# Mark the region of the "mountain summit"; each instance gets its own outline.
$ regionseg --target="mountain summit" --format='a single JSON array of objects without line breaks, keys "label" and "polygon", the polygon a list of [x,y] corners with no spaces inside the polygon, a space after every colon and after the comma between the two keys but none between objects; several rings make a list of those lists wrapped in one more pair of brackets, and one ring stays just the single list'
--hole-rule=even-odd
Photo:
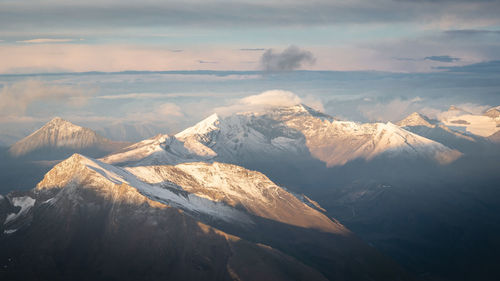
[{"label": "mountain summit", "polygon": [[431,128],[435,126],[433,120],[431,120],[427,117],[417,112],[414,112],[395,124],[402,127],[415,126],[420,126],[431,127]]},{"label": "mountain summit", "polygon": [[[461,154],[439,143],[414,134],[391,123],[360,123],[338,120],[304,105],[299,104],[294,106],[270,108],[261,112],[248,112],[238,113],[223,117],[214,114],[170,138],[161,144],[157,143],[146,149],[137,150],[141,145],[137,144],[122,152],[107,157],[102,161],[113,164],[131,164],[136,165],[169,164],[197,161],[215,161],[245,165],[249,163],[266,161],[264,159],[289,159],[294,162],[298,159],[316,159],[330,166],[338,166],[357,159],[371,160],[381,156],[390,156],[428,159],[442,163],[447,163],[457,158]],[[153,144],[153,140],[141,142]]]},{"label": "mountain summit", "polygon": [[31,157],[40,158],[46,160],[51,160],[68,156],[75,152],[82,152],[94,156],[101,155],[115,151],[125,146],[127,143],[118,142],[114,142],[99,135],[93,130],[76,125],[59,117],[55,117],[39,129],[11,146],[9,150],[10,155],[14,157]]}]

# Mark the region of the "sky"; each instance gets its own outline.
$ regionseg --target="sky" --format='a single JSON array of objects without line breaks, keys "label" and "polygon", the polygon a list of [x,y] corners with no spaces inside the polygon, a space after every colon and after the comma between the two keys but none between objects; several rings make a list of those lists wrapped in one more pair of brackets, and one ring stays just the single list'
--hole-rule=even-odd
[{"label": "sky", "polygon": [[[0,0],[0,73],[148,70],[193,70],[200,69],[233,70],[289,69],[330,70],[373,70],[397,72],[424,72],[433,70],[437,67],[463,65],[500,59],[498,49],[500,42],[500,1],[490,0],[395,0],[349,1],[321,0],[303,1],[293,0],[275,1],[251,0],[213,1],[200,0],[172,1],[90,0],[86,1],[64,0],[28,0],[18,1]],[[268,61],[291,46],[296,46],[295,53],[289,54],[297,62],[280,66]]]},{"label": "sky", "polygon": [[[222,1],[87,0],[13,1],[0,0],[0,145],[7,145],[27,134],[55,116],[60,116],[78,124],[89,126],[116,138],[138,139],[156,133],[174,133],[216,111],[228,113],[265,100],[271,103],[303,102],[334,116],[362,122],[395,121],[416,110],[434,116],[453,103],[477,112],[500,103],[500,0],[438,0],[306,1],[288,0],[280,1],[244,0]],[[116,133],[136,130],[129,135]]]}]

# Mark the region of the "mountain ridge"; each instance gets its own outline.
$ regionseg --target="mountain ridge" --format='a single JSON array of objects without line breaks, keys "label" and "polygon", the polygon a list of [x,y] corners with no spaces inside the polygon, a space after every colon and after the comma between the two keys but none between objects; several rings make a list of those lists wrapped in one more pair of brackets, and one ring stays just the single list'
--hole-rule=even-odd
[{"label": "mountain ridge", "polygon": [[[186,151],[185,162],[196,161],[214,161],[234,163],[238,163],[260,157],[271,157],[285,154],[316,158],[329,166],[343,165],[359,158],[369,161],[374,158],[382,155],[424,158],[444,164],[451,162],[460,157],[460,153],[441,144],[414,134],[390,123],[369,123],[363,124],[347,121],[341,121],[304,105],[300,104],[295,106],[285,107],[276,107],[260,112],[248,112],[238,113],[223,117],[213,114],[194,125],[173,136]],[[131,164],[129,155],[134,154],[133,150],[104,157],[103,161],[111,163],[139,165],[150,164],[159,164],[151,161],[162,159],[167,161],[173,157],[168,155],[178,155],[179,148],[174,151],[169,147],[181,147],[165,145],[163,150],[150,147],[150,151],[155,151],[157,157],[150,157],[151,153],[141,159],[137,156]]]}]

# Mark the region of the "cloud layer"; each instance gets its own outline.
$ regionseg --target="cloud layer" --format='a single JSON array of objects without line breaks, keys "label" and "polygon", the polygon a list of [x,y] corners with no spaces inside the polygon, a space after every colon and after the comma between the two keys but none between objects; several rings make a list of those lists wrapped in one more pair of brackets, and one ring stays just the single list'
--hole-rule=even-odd
[{"label": "cloud layer", "polygon": [[14,121],[13,119],[26,118],[25,114],[29,106],[39,102],[60,104],[66,106],[72,106],[76,107],[85,105],[88,99],[94,92],[94,91],[72,86],[64,85],[50,84],[37,80],[25,80],[18,82],[4,85],[0,92],[0,119],[6,119]]},{"label": "cloud layer", "polygon": [[244,25],[257,26],[284,26],[291,25],[304,26],[349,23],[363,23],[428,22],[441,25],[480,24],[485,22],[494,24],[499,22],[498,16],[500,9],[498,1],[467,1],[463,0],[451,1],[395,1],[387,0],[365,1],[356,0],[352,1],[326,0],[302,1],[295,0],[273,1],[256,0],[212,1],[191,0],[187,1],[162,1],[156,0],[140,1],[125,0],[121,1],[107,0],[92,0],[81,2],[55,1],[41,1],[3,2],[0,7],[0,25],[6,28],[22,29],[35,26],[57,28],[87,28],[97,25],[111,27],[142,26],[177,26],[181,25],[202,26],[240,26]]}]

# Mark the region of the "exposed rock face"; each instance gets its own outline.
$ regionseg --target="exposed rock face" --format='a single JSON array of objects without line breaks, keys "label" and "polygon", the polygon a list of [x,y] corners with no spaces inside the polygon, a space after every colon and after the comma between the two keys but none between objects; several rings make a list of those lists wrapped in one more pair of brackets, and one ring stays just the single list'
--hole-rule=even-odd
[{"label": "exposed rock face", "polygon": [[8,152],[14,157],[33,156],[38,158],[51,159],[55,156],[56,158],[69,155],[75,152],[84,152],[93,156],[97,156],[116,151],[126,146],[128,143],[114,142],[109,140],[97,134],[93,130],[75,125],[61,118],[57,117],[46,124],[41,128],[30,135],[12,145]]}]

